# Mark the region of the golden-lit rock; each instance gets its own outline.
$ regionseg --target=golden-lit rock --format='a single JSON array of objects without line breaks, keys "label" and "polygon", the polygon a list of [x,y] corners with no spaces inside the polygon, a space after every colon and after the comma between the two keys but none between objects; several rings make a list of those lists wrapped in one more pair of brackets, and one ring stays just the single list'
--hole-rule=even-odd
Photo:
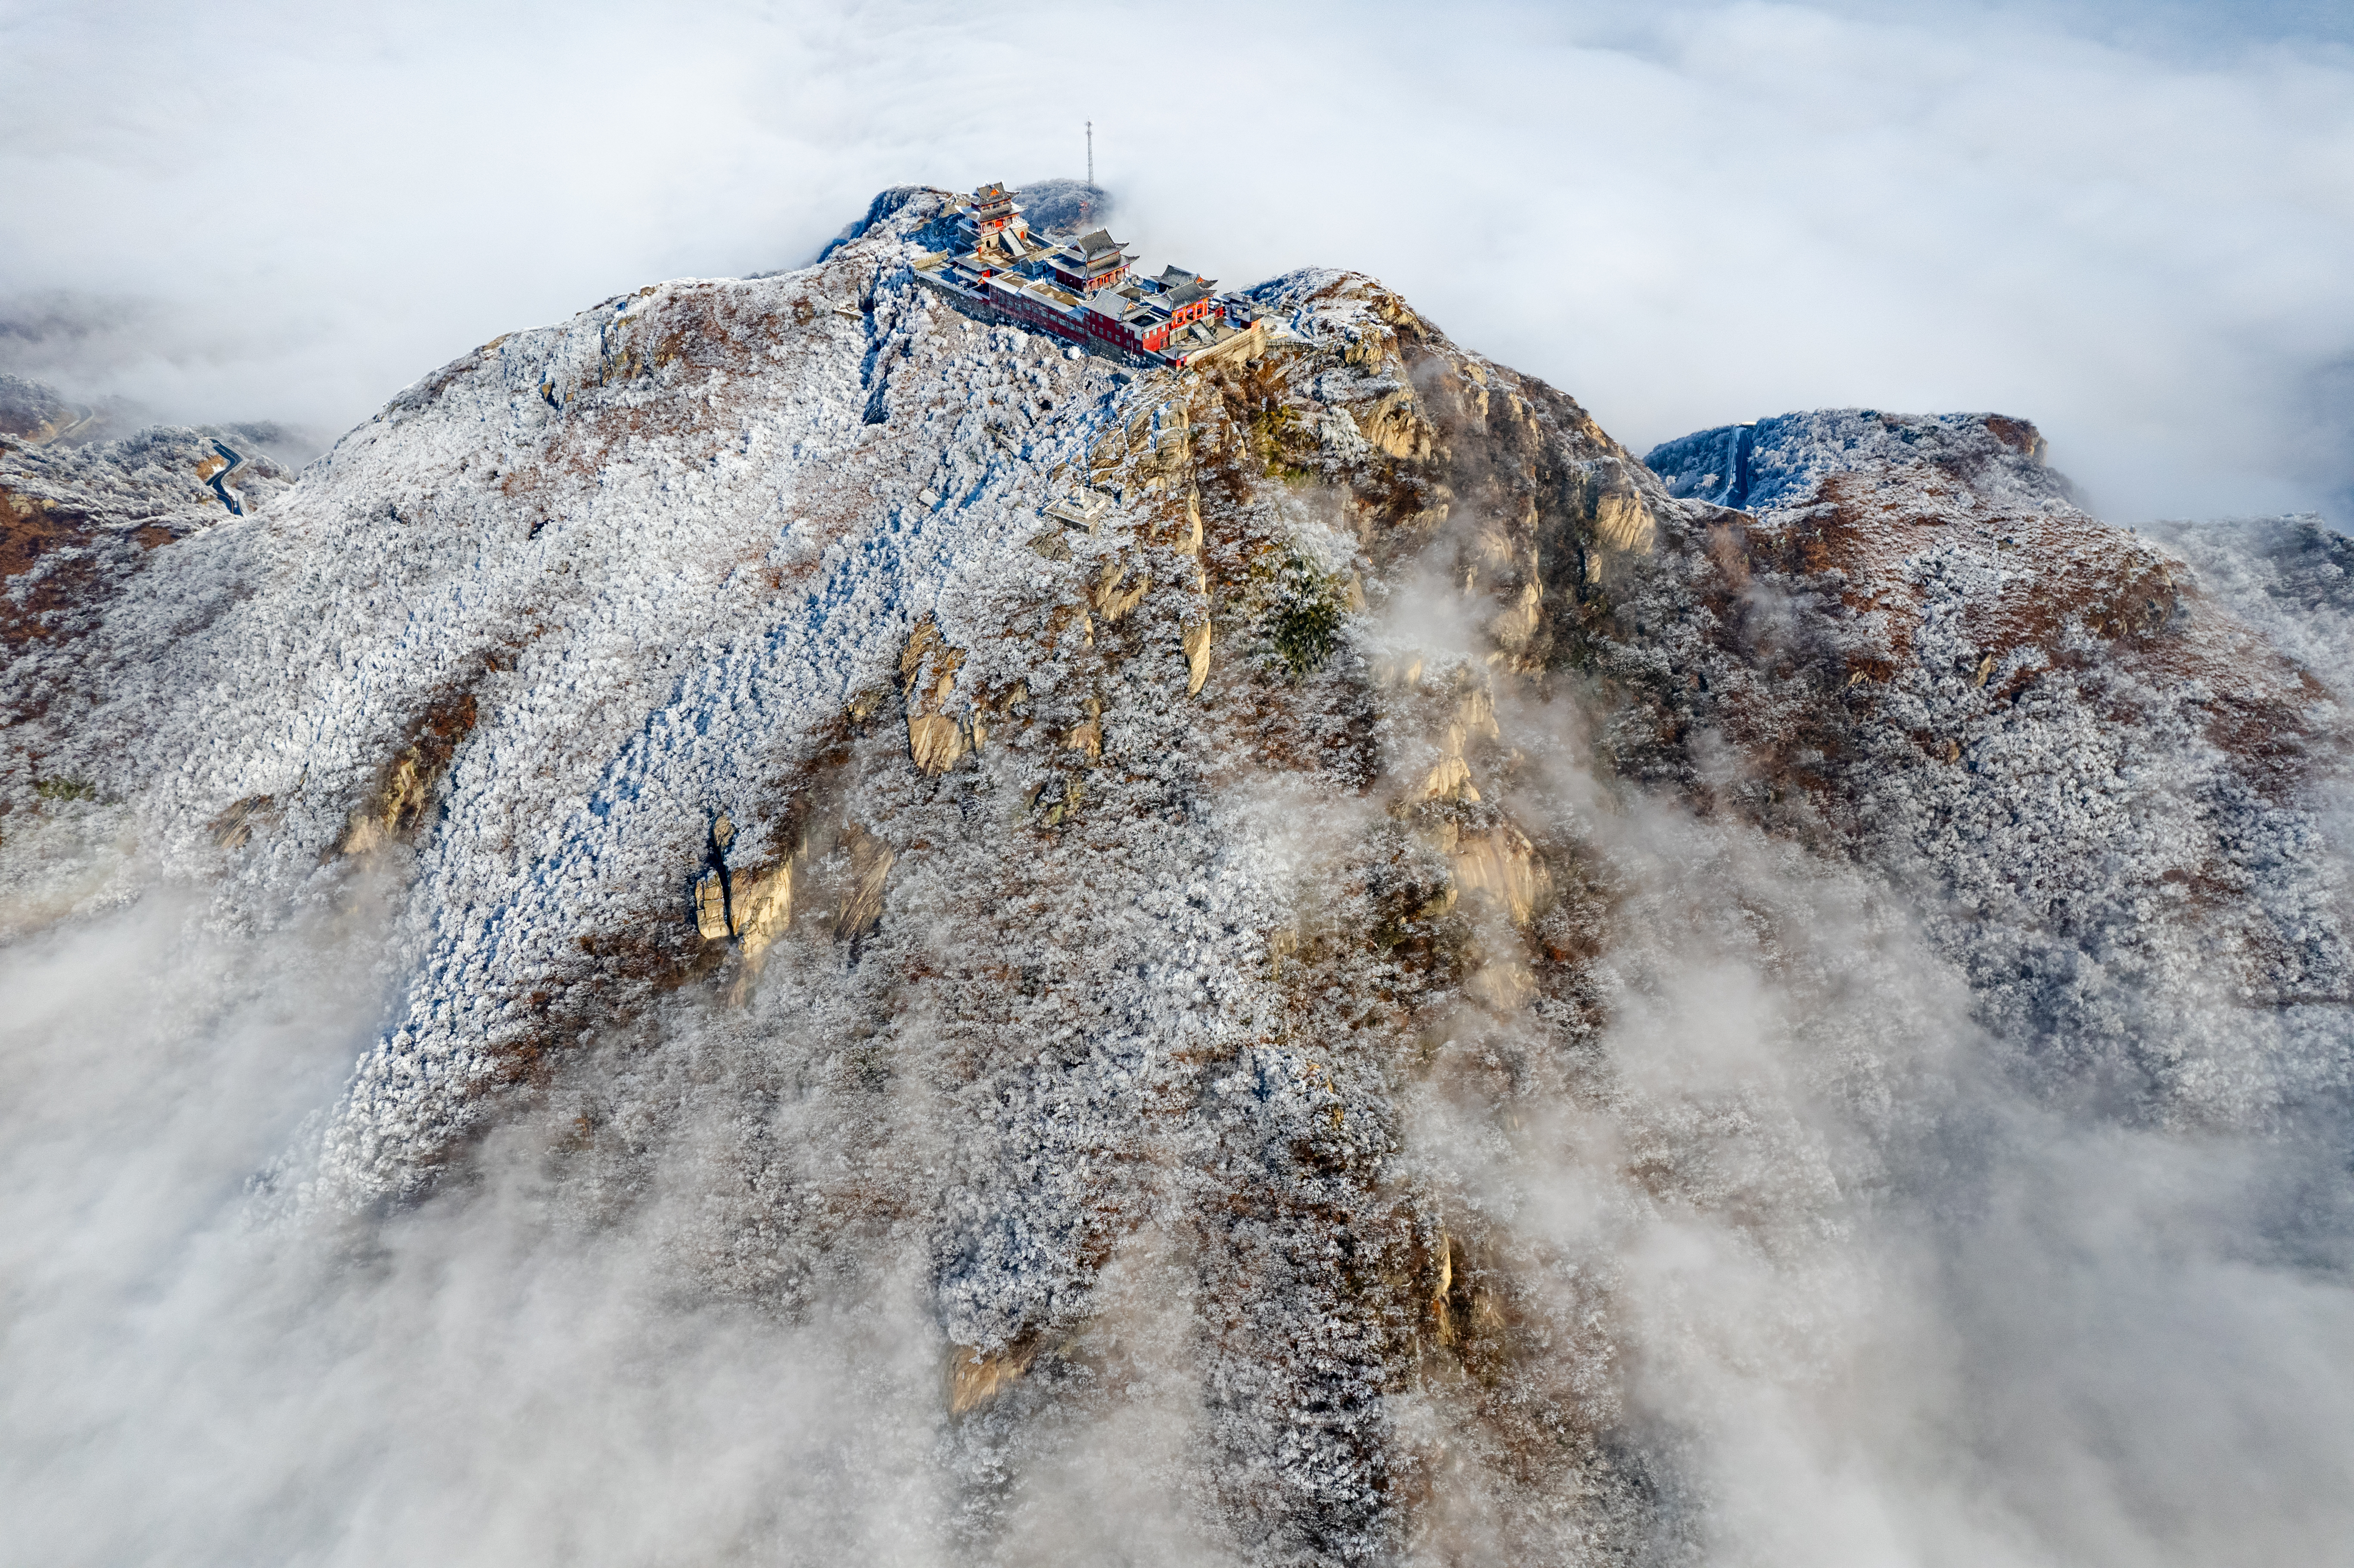
[{"label": "golden-lit rock", "polygon": [[1393,458],[1419,461],[1430,457],[1434,431],[1431,424],[1420,413],[1410,392],[1402,387],[1383,396],[1356,423],[1365,440],[1376,450]]},{"label": "golden-lit rock", "polygon": [[730,905],[732,933],[748,948],[773,941],[790,922],[793,900],[793,864],[790,859],[768,870],[738,872],[732,878]]},{"label": "golden-lit rock", "polygon": [[1458,800],[1476,802],[1480,798],[1473,784],[1469,765],[1459,752],[1444,755],[1426,775],[1419,791],[1422,800]]},{"label": "golden-lit rock", "polygon": [[946,771],[965,751],[964,736],[955,720],[944,715],[910,713],[907,721],[909,755],[918,768],[928,775]]},{"label": "golden-lit rock", "polygon": [[1104,734],[1099,714],[1100,705],[1091,700],[1089,705],[1092,712],[1087,720],[1070,728],[1066,735],[1065,744],[1066,749],[1078,751],[1091,763],[1100,760],[1104,740]]},{"label": "golden-lit rock", "polygon": [[741,966],[729,1000],[739,1006],[747,1000],[762,969],[769,950],[790,927],[792,918],[795,885],[795,857],[790,857],[774,867],[735,873],[729,903]]},{"label": "golden-lit rock", "polygon": [[1198,694],[1204,686],[1209,671],[1213,630],[1211,620],[1205,616],[1183,629],[1181,641],[1189,668],[1187,693],[1189,696]]},{"label": "golden-lit rock", "polygon": [[1124,581],[1126,567],[1116,559],[1107,566],[1091,596],[1091,601],[1108,623],[1116,623],[1140,604],[1151,586],[1150,578],[1140,575],[1132,583]]},{"label": "golden-lit rock", "polygon": [[963,1414],[985,1406],[1026,1373],[1038,1353],[1034,1341],[987,1352],[970,1347],[951,1346],[948,1404],[951,1414]]},{"label": "golden-lit rock", "polygon": [[726,892],[722,875],[716,869],[705,872],[695,884],[693,903],[695,921],[699,935],[707,940],[725,940],[731,935],[727,913]]},{"label": "golden-lit rock", "polygon": [[1551,879],[1543,861],[1523,833],[1506,823],[1492,828],[1457,835],[1447,852],[1457,883],[1463,889],[1487,897],[1516,925],[1525,925],[1550,893]]},{"label": "golden-lit rock", "polygon": [[911,632],[901,659],[902,689],[906,704],[909,756],[920,771],[935,775],[947,770],[966,750],[965,732],[948,710],[954,694],[956,674],[965,661],[964,652],[947,646],[931,617],[927,615]]},{"label": "golden-lit rock", "polygon": [[1632,490],[1620,493],[1605,494],[1596,504],[1596,537],[1605,548],[1634,554],[1650,554],[1656,539],[1656,523],[1645,500]]}]

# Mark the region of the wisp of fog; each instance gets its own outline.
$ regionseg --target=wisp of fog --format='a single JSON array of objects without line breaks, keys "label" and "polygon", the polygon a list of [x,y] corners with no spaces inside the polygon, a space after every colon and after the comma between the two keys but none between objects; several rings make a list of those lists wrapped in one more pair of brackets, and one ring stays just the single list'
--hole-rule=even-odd
[{"label": "wisp of fog", "polygon": [[[0,1562],[586,1563],[961,1561],[960,1519],[976,1495],[999,1499],[995,1537],[1023,1562],[1225,1562],[1193,1473],[1203,1393],[1187,1305],[1199,1272],[1150,1225],[1109,1260],[1084,1336],[1087,1355],[1120,1369],[1121,1397],[1048,1415],[984,1467],[949,1438],[921,1226],[876,1225],[832,1255],[789,1311],[758,1289],[713,1288],[759,1261],[730,1151],[790,1015],[687,1003],[587,1054],[419,1205],[352,1217],[291,1205],[306,1133],[383,1014],[389,888],[262,932],[231,927],[170,891],[0,949],[0,1190],[7,1192],[0,1463],[11,1512]],[[1585,1379],[1652,1493],[1656,1562],[2188,1564],[2329,1561],[2354,1532],[2354,1237],[2342,1123],[2190,1133],[2059,1107],[2020,1085],[1896,896],[1851,867],[1596,781],[1579,737],[1554,721],[1537,782],[1515,805],[1585,839],[1613,878],[1614,934],[1601,962],[1609,1099],[1559,1095],[1500,1122],[1442,1069],[1412,1094],[1401,1156],[1418,1179],[1490,1224],[1538,1293],[1568,1389]],[[1398,1400],[1397,1430],[1433,1456],[1423,1544],[1460,1557],[1527,1502],[1501,1456],[1462,1439],[1440,1387]],[[781,1146],[810,1170],[926,1168],[950,1156],[936,1107],[902,1087],[878,1129],[814,1100],[783,1109]],[[1310,877],[1349,824],[1277,800],[1265,849]],[[1397,597],[1389,639],[1445,660],[1466,635],[1439,592]],[[1502,1012],[1490,1038],[1447,1044],[1490,1059],[1544,1021]],[[623,1124],[590,1158],[567,1154],[591,1118]]]},{"label": "wisp of fog", "polygon": [[[330,437],[468,346],[660,278],[798,266],[885,185],[1076,174],[1084,122],[1136,248],[1238,283],[1312,261],[1376,272],[1460,341],[1576,392],[1629,445],[1811,404],[2002,408],[2036,418],[2111,516],[2316,507],[2354,499],[2354,69],[2341,22],[2283,7],[2229,28],[2190,8],[1670,5],[1636,18],[1597,6],[1197,8],[1207,68],[1182,91],[1138,90],[1098,62],[1160,49],[1173,16],[1041,5],[1015,15],[900,1],[703,10],[440,8],[329,22],[298,7],[19,9],[0,16],[0,367],[183,420],[270,420]],[[1227,1563],[1206,1466],[1214,1388],[1200,1328],[1203,1234],[1147,1221],[1119,1237],[1059,1354],[1108,1392],[959,1427],[951,1325],[926,1211],[888,1201],[970,1155],[922,1073],[881,1074],[854,1115],[782,1067],[811,1035],[773,984],[736,1007],[687,984],[567,1055],[440,1167],[425,1196],[350,1213],[310,1192],[327,1117],[401,1004],[406,888],[381,865],[324,874],[270,908],[173,884],[125,835],[73,919],[0,899],[0,1564],[189,1563]],[[1575,1090],[1482,1091],[1565,1037],[1500,959],[1401,1100],[1394,1177],[1470,1217],[1524,1292],[1533,1388],[1606,1437],[1619,1562],[1780,1565],[2203,1565],[2344,1562],[2354,1536],[2354,1128],[2338,1037],[2274,1028],[2233,1002],[2137,1021],[2138,1047],[2190,1087],[2162,1108],[2068,1093],[2065,1071],[1987,1025],[1919,888],[1613,776],[1566,710],[1508,691],[1518,821],[1577,850],[1607,913]],[[1483,1561],[1591,1500],[1544,1492],[1460,1414],[1476,1392],[1433,1376],[1382,1409],[1417,1490],[1401,1561]],[[1258,885],[1320,885],[1380,810],[1267,768],[1221,801]],[[1475,610],[1437,574],[1391,584],[1351,625],[1366,658],[1486,680]],[[2273,602],[2228,545],[2181,535],[2201,581],[2307,668],[2343,667],[2343,618]],[[794,1201],[864,1204],[798,1230]],[[758,1140],[774,1187],[752,1192],[741,1151]]]}]

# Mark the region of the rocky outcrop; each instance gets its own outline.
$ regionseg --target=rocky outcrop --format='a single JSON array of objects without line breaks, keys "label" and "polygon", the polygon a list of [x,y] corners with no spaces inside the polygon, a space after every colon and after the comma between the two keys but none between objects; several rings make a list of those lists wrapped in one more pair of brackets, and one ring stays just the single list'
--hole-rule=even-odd
[{"label": "rocky outcrop", "polygon": [[1180,641],[1187,662],[1186,695],[1198,695],[1208,676],[1213,636],[1213,624],[1205,615],[1184,627]]},{"label": "rocky outcrop", "polygon": [[367,854],[396,840],[412,839],[426,824],[433,807],[438,784],[478,720],[478,708],[472,691],[462,690],[436,696],[409,727],[408,742],[387,763],[379,780],[352,817],[335,850],[344,854]]},{"label": "rocky outcrop", "polygon": [[919,770],[934,775],[945,770],[965,751],[970,729],[947,710],[953,698],[956,672],[963,661],[962,652],[945,647],[931,619],[926,618],[910,635],[900,662],[910,757]]}]

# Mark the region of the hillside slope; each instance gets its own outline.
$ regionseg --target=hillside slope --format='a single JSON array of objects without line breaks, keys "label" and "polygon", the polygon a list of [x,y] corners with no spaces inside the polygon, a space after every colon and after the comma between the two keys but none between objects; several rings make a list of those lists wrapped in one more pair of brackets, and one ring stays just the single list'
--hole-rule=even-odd
[{"label": "hillside slope", "polygon": [[[657,1208],[675,1288],[801,1321],[912,1289],[940,1367],[928,1459],[958,1552],[1031,1561],[1023,1476],[1124,1407],[1182,1408],[1167,1504],[1201,1552],[1248,1561],[1628,1560],[1696,1551],[1701,1433],[1631,1410],[1629,1389],[1685,1352],[1627,1238],[1718,1224],[1761,1269],[1809,1267],[1946,1125],[1958,1053],[1983,1040],[2028,1095],[2138,1126],[2263,1128],[2312,1114],[2347,1088],[2349,975],[2328,801],[2342,728],[2337,672],[2167,547],[2081,513],[2019,420],[1825,412],[1686,439],[1638,461],[1564,394],[1462,349],[1370,279],[1311,270],[1259,288],[1281,328],[1202,371],[1132,373],[949,311],[907,270],[940,197],[906,191],[818,266],[769,279],[665,282],[453,361],[234,519],[184,485],[150,560],[75,577],[70,644],[11,661],[4,864],[19,929],[171,884],[201,889],[216,926],[264,938],[350,921],[387,886],[386,1024],[338,1103],[256,1189],[284,1223],[330,1224],[462,1191],[484,1136],[525,1128],[548,1183],[596,1223]],[[55,481],[98,495],[164,437]],[[1582,1199],[1542,1185],[1573,1150]],[[14,587],[11,615],[64,614]]]},{"label": "hillside slope", "polygon": [[[1625,698],[1609,722],[1619,767],[1638,776],[1672,779],[1761,820],[1848,846],[1922,890],[1930,930],[1970,976],[1981,1020],[2052,1093],[2093,1097],[2124,1114],[2246,1126],[2349,1087],[2344,1009],[2353,996],[2340,874],[2321,840],[2347,739],[2342,641],[2274,642],[2245,618],[2280,619],[2211,593],[2176,549],[2090,517],[2075,506],[2031,425],[1994,415],[1922,418],[1852,410],[1785,417],[1683,439],[1649,454],[1678,493],[1715,492],[1754,508],[1714,524],[1616,606],[1596,662]],[[1714,774],[1691,738],[1723,736],[1741,766]]]}]

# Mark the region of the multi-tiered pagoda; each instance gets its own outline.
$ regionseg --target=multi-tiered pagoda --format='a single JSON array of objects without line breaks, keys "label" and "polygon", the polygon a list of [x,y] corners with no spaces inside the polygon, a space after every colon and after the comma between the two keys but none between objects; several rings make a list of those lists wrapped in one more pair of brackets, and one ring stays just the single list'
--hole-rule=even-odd
[{"label": "multi-tiered pagoda", "polygon": [[992,234],[1013,225],[1026,232],[1026,223],[1022,222],[1022,212],[1012,192],[999,183],[983,184],[971,196],[968,213],[977,231],[983,235]]},{"label": "multi-tiered pagoda", "polygon": [[1066,291],[1084,295],[1108,289],[1117,289],[1128,281],[1129,254],[1103,229],[1097,228],[1051,251],[1045,259],[1045,268]]},{"label": "multi-tiered pagoda", "polygon": [[1013,194],[1000,183],[984,185],[954,206],[954,241],[948,251],[918,261],[918,279],[958,302],[960,306],[1043,328],[1097,351],[1148,363],[1181,364],[1234,336],[1225,302],[1214,291],[1214,281],[1172,265],[1155,277],[1139,278],[1130,271],[1131,255],[1101,228],[1055,244],[1033,235]]}]

